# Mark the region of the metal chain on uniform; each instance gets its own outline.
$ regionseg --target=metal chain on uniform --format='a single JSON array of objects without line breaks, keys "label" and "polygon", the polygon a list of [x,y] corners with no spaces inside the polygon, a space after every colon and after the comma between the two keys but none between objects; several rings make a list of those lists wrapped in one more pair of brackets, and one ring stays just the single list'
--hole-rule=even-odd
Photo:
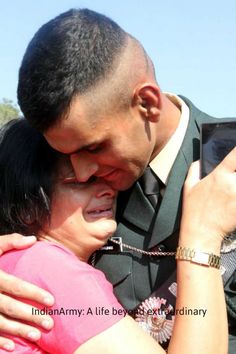
[{"label": "metal chain on uniform", "polygon": [[[176,254],[176,252],[172,252],[154,251],[146,251],[124,243],[121,241],[116,240],[112,238],[108,240],[118,245],[123,248],[137,252],[137,253],[152,257],[166,256],[175,256]],[[95,266],[96,256],[96,252],[94,252],[91,258],[90,264],[93,266]]]},{"label": "metal chain on uniform", "polygon": [[115,240],[111,238],[110,241],[123,247],[129,249],[138,253],[143,254],[149,256],[175,256],[176,252],[172,252],[154,251],[147,251],[140,249],[137,248],[124,243],[120,241]]}]

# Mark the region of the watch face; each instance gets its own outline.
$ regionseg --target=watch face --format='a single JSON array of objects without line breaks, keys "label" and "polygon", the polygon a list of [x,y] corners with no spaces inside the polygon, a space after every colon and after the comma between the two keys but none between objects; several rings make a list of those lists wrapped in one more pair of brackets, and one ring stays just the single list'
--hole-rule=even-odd
[{"label": "watch face", "polygon": [[204,264],[208,265],[209,261],[209,254],[204,252],[195,251],[195,253],[193,257],[192,258],[193,263],[194,261],[200,263],[200,264]]},{"label": "watch face", "polygon": [[224,158],[236,145],[236,119],[235,121],[216,123],[202,124],[201,131],[201,176],[204,177],[212,171]]}]

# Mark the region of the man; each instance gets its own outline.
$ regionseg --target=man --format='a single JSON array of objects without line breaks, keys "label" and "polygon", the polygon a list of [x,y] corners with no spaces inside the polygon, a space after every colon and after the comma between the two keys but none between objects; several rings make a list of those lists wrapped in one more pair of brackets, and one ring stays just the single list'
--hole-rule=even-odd
[{"label": "man", "polygon": [[[34,127],[42,132],[51,146],[64,153],[69,154],[79,182],[85,182],[93,176],[102,177],[116,189],[122,191],[118,205],[118,214],[119,226],[116,235],[114,252],[101,251],[96,257],[96,266],[105,271],[109,280],[113,283],[116,294],[123,305],[134,313],[141,302],[147,299],[147,305],[157,294],[173,306],[176,294],[175,261],[173,255],[177,248],[180,220],[182,187],[190,164],[199,158],[199,131],[202,122],[212,122],[217,120],[200,111],[186,98],[163,93],[157,83],[153,64],[140,43],[111,20],[104,16],[89,10],[70,10],[44,25],[36,34],[27,48],[19,73],[18,99],[22,112]],[[236,315],[233,309],[236,293],[232,275],[225,287],[229,311],[230,354],[236,344],[235,331],[235,321]],[[152,188],[146,189],[145,184]]]}]

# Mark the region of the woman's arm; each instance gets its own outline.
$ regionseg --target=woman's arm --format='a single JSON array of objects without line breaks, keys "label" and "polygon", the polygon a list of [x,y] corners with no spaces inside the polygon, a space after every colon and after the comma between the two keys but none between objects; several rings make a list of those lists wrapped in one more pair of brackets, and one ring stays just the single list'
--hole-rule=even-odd
[{"label": "woman's arm", "polygon": [[[235,196],[236,182],[236,175],[234,166],[236,159],[236,149],[234,149],[213,173],[195,185],[194,175],[197,176],[198,166],[195,162],[191,168],[185,185],[183,209],[181,228],[179,243],[182,246],[199,250],[209,253],[219,255],[222,241],[224,237],[235,229],[235,220],[236,200]],[[182,316],[176,316],[175,327],[170,345],[170,353],[181,334],[184,333],[186,337],[184,345],[186,351],[192,354],[205,353],[227,353],[228,339],[228,335],[227,316],[224,295],[222,278],[219,270],[213,267],[202,266],[183,260],[178,260],[177,265],[178,293],[176,307],[199,308],[206,309],[206,316],[188,316],[183,320]],[[182,346],[179,352],[184,353]],[[224,188],[220,189],[223,182]]]},{"label": "woman's arm", "polygon": [[[201,353],[208,354],[226,354],[228,341],[227,338],[227,323],[223,289],[220,271],[217,269],[210,268],[184,261],[177,261],[178,287],[178,292],[176,309],[200,309],[204,311],[204,317],[202,314],[197,316],[191,315],[176,315],[173,332],[168,351],[169,354],[197,354]],[[136,322],[128,316],[127,316],[105,331],[89,340],[79,347],[74,354],[112,354],[164,354],[165,352],[155,340],[140,328]]]}]

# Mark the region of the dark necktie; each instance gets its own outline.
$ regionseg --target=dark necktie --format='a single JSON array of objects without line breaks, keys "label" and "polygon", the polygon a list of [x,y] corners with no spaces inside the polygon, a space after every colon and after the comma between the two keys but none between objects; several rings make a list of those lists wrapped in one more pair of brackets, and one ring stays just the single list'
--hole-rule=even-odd
[{"label": "dark necktie", "polygon": [[164,185],[160,180],[155,174],[149,166],[148,166],[139,180],[140,182],[141,187],[144,193],[145,194],[152,205],[154,209],[157,209],[160,205],[162,197],[160,191],[160,187],[161,189]]}]

